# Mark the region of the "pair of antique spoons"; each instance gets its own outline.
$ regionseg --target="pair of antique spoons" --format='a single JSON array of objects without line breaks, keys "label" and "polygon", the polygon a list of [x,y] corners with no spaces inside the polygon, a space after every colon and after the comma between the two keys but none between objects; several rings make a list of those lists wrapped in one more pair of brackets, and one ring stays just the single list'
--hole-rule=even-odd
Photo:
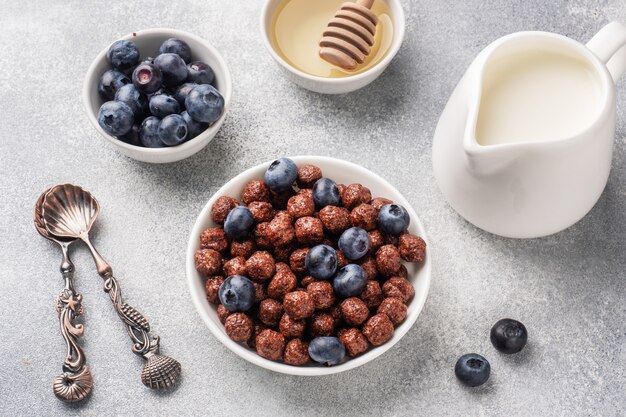
[{"label": "pair of antique spoons", "polygon": [[85,356],[78,341],[84,330],[83,325],[75,322],[76,318],[82,314],[82,296],[75,291],[72,283],[74,268],[68,254],[68,248],[75,240],[82,240],[88,247],[94,259],[99,274],[104,280],[104,290],[109,296],[119,316],[126,326],[129,335],[133,342],[132,351],[146,360],[141,375],[141,382],[150,388],[161,389],[170,387],[176,383],[180,375],[181,364],[172,358],[159,354],[159,337],[149,335],[150,327],[148,321],[133,307],[123,301],[119,286],[110,266],[96,250],[89,239],[89,232],[99,213],[99,204],[93,195],[78,186],[67,184],[53,186],[40,196],[35,206],[34,220],[37,231],[44,237],[60,245],[63,257],[60,269],[66,285],[57,299],[57,308],[61,332],[67,347],[67,353],[63,366],[63,373],[53,380],[53,391],[59,399],[69,402],[78,402],[89,395],[93,387],[93,379],[90,371],[85,362]]}]

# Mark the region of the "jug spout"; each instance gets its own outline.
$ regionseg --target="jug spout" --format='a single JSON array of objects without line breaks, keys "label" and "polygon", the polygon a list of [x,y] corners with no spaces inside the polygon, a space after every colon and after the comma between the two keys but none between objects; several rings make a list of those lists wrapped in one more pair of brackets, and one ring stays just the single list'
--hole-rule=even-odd
[{"label": "jug spout", "polygon": [[478,176],[486,176],[498,173],[511,166],[520,157],[520,150],[517,146],[509,144],[491,145],[484,146],[477,143],[475,138],[466,138],[465,151],[467,165],[470,172]]}]

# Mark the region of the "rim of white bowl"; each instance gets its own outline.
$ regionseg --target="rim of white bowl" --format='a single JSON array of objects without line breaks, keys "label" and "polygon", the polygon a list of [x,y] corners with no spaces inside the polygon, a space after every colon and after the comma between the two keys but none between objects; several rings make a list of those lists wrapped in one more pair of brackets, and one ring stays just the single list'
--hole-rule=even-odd
[{"label": "rim of white bowl", "polygon": [[[188,285],[195,308],[213,335],[232,352],[246,360],[265,369],[285,374],[303,376],[319,376],[335,374],[356,368],[375,359],[390,349],[411,329],[421,312],[429,292],[431,277],[431,251],[427,250],[426,259],[415,274],[420,275],[420,279],[425,280],[425,289],[421,293],[417,293],[410,303],[411,308],[415,302],[415,310],[395,330],[392,339],[383,345],[376,347],[372,347],[365,353],[355,358],[351,358],[334,367],[312,366],[297,367],[278,362],[271,361],[260,356],[255,352],[233,341],[228,337],[220,326],[209,317],[206,308],[216,308],[207,302],[205,292],[199,293],[194,289],[194,282],[202,279],[195,269],[194,254],[198,246],[199,237],[206,219],[210,216],[210,210],[214,202],[219,196],[228,194],[225,190],[229,190],[235,183],[257,171],[264,171],[274,160],[252,166],[231,179],[212,195],[201,211],[192,228],[187,248],[186,261],[186,272]],[[318,156],[294,156],[289,158],[298,164],[306,163],[323,165],[332,164],[344,165],[354,172],[356,179],[360,176],[365,180],[361,180],[367,187],[367,177],[374,178],[402,198],[398,202],[407,209],[412,223],[416,225],[419,233],[429,247],[428,240],[424,226],[411,205],[397,189],[377,174],[357,164],[337,158]]]},{"label": "rim of white bowl", "polygon": [[[403,8],[399,0],[383,0],[389,5],[393,1],[397,8],[397,12],[393,12],[394,22],[394,33],[391,47],[386,56],[375,65],[363,72],[345,77],[339,78],[331,78],[312,75],[298,69],[286,62],[276,51],[268,35],[265,22],[268,15],[270,4],[275,0],[266,0],[261,13],[260,26],[264,43],[274,60],[279,63],[282,67],[300,77],[308,80],[331,85],[336,84],[343,84],[368,77],[375,73],[380,67],[385,68],[396,56],[404,40],[406,28],[406,19]],[[395,31],[396,25],[399,30]],[[396,22],[400,25],[395,24]]]},{"label": "rim of white bowl", "polygon": [[[232,96],[232,80],[229,68],[221,54],[211,43],[197,35],[182,30],[167,28],[150,28],[129,33],[115,40],[102,49],[89,66],[83,84],[82,97],[85,110],[89,119],[99,133],[114,145],[135,152],[156,155],[166,155],[176,153],[183,153],[186,149],[191,148],[209,137],[214,136],[220,129],[229,110]],[[111,44],[118,40],[131,40],[140,36],[153,34],[168,37],[191,38],[205,47],[216,59],[224,74],[224,79],[219,81],[224,84],[224,91],[219,90],[224,98],[224,109],[219,119],[212,125],[195,138],[173,147],[155,148],[146,148],[128,144],[105,132],[98,123],[96,116],[92,111],[89,104],[90,99],[93,95],[92,80],[96,80],[95,71],[97,65],[106,58],[106,54]]]}]

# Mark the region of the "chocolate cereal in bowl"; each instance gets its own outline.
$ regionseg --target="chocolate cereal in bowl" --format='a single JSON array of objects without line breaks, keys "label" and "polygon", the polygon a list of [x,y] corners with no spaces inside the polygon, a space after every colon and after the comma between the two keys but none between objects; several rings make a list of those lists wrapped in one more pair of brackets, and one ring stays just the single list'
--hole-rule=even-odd
[{"label": "chocolate cereal in bowl", "polygon": [[425,302],[430,282],[430,264],[424,228],[408,201],[386,181],[362,167],[342,160],[325,157],[300,156],[280,159],[253,167],[228,182],[209,200],[197,220],[190,237],[187,254],[187,277],[195,306],[214,335],[231,350],[250,362],[274,371],[297,375],[325,375],[355,368],[382,354],[397,342],[415,322]]}]

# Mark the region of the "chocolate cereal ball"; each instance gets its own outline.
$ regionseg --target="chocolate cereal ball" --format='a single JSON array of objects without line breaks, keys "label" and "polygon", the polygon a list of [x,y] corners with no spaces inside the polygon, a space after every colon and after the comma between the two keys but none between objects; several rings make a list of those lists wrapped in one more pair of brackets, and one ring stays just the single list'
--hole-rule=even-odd
[{"label": "chocolate cereal ball", "polygon": [[315,212],[315,204],[311,190],[302,190],[297,194],[289,199],[287,205],[287,210],[290,215],[295,219],[302,217],[308,216],[312,216]]},{"label": "chocolate cereal ball", "polygon": [[350,212],[346,208],[333,206],[326,206],[319,211],[318,215],[324,226],[327,231],[332,234],[339,234],[351,227],[350,218]]},{"label": "chocolate cereal ball", "polygon": [[415,294],[415,290],[413,286],[407,279],[400,277],[392,277],[384,283],[382,288],[383,292],[386,297],[396,297],[400,299],[405,303],[409,301],[413,298]]},{"label": "chocolate cereal ball", "polygon": [[273,245],[270,238],[270,222],[264,222],[256,225],[254,229],[254,240],[256,245],[261,248],[268,249],[272,249]]},{"label": "chocolate cereal ball", "polygon": [[378,230],[373,230],[367,233],[370,241],[370,248],[369,253],[371,254],[375,254],[378,249],[385,244],[384,241],[384,237],[382,233]]},{"label": "chocolate cereal ball", "polygon": [[[336,249],[337,263],[337,269],[338,269],[342,268],[350,263],[341,250]],[[333,245],[332,242],[330,246],[335,247],[337,247],[337,245]]]},{"label": "chocolate cereal ball", "polygon": [[313,300],[306,291],[298,290],[296,291],[290,292],[285,295],[283,301],[285,310],[293,319],[301,319],[309,317],[313,314],[315,308]]},{"label": "chocolate cereal ball", "polygon": [[383,300],[383,293],[379,283],[374,280],[367,280],[365,287],[360,295],[360,297],[364,302],[368,308],[372,309],[378,307]]},{"label": "chocolate cereal ball", "polygon": [[326,311],[333,317],[333,318],[335,322],[335,328],[338,328],[343,324],[344,320],[341,310],[340,306],[335,304]]},{"label": "chocolate cereal ball", "polygon": [[323,224],[318,218],[310,217],[301,217],[295,221],[295,234],[296,238],[299,243],[312,245],[320,242],[324,239]]},{"label": "chocolate cereal ball", "polygon": [[292,318],[289,314],[285,313],[281,318],[279,322],[279,329],[281,333],[284,337],[289,339],[302,337],[306,328],[306,321],[303,319],[296,320]]},{"label": "chocolate cereal ball", "polygon": [[295,275],[287,265],[283,263],[278,263],[276,266],[276,273],[268,285],[268,295],[273,298],[281,300],[284,296],[284,295],[296,289],[298,283]]},{"label": "chocolate cereal ball", "polygon": [[390,297],[384,299],[378,308],[377,311],[378,314],[386,314],[394,325],[395,327],[402,322],[406,318],[407,312],[407,307],[404,303],[402,299],[394,297]]},{"label": "chocolate cereal ball", "polygon": [[355,297],[351,297],[344,300],[340,305],[341,312],[343,318],[347,324],[352,326],[356,326],[360,325],[366,321],[369,315],[369,310],[367,306],[364,301]]},{"label": "chocolate cereal ball", "polygon": [[226,196],[220,196],[213,205],[211,209],[211,217],[212,221],[219,225],[223,225],[227,215],[233,208],[239,205],[238,201],[232,197]]},{"label": "chocolate cereal ball", "polygon": [[369,189],[360,184],[350,184],[342,191],[341,195],[341,199],[343,204],[346,208],[351,209],[361,204],[366,203],[370,203],[371,199],[371,194]]},{"label": "chocolate cereal ball", "polygon": [[310,320],[309,325],[309,331],[311,338],[314,338],[324,336],[332,336],[334,332],[334,320],[331,314],[322,312],[314,313]]},{"label": "chocolate cereal ball", "polygon": [[376,314],[369,319],[365,324],[362,331],[365,336],[373,346],[379,346],[390,340],[393,336],[394,328],[393,324],[386,314]]},{"label": "chocolate cereal ball", "polygon": [[277,247],[286,245],[292,242],[295,238],[295,230],[292,224],[292,217],[285,211],[279,211],[269,224],[269,237],[273,246]]},{"label": "chocolate cereal ball", "polygon": [[359,227],[367,231],[370,231],[375,229],[377,225],[377,214],[375,209],[371,205],[363,203],[357,206],[351,211],[350,215],[350,219],[352,226]]},{"label": "chocolate cereal ball", "polygon": [[260,302],[268,298],[269,296],[267,290],[267,284],[264,283],[252,282],[255,289],[255,298],[256,302]]},{"label": "chocolate cereal ball", "polygon": [[292,252],[290,256],[290,261],[289,259],[290,266],[293,272],[297,274],[302,274],[306,273],[305,259],[309,249],[307,248],[303,248],[301,249],[297,249]]},{"label": "chocolate cereal ball", "polygon": [[245,264],[248,277],[252,280],[257,281],[265,281],[271,279],[275,273],[275,263],[271,254],[266,251],[257,251],[247,260]]},{"label": "chocolate cereal ball", "polygon": [[246,259],[250,257],[256,250],[256,245],[253,239],[249,238],[239,241],[235,241],[231,242],[230,249],[230,254],[232,258],[238,257],[242,257]]},{"label": "chocolate cereal ball", "polygon": [[249,340],[247,342],[248,346],[253,349],[256,349],[256,336],[258,336],[261,332],[267,328],[263,323],[256,321],[254,323],[253,329],[253,333]]},{"label": "chocolate cereal ball", "polygon": [[217,308],[217,314],[219,319],[222,324],[226,324],[225,323],[227,319],[231,314],[231,313],[224,305],[220,304],[219,304]]},{"label": "chocolate cereal ball", "polygon": [[375,280],[378,276],[378,271],[375,259],[367,255],[358,262],[363,269],[365,273],[368,280]]},{"label": "chocolate cereal ball", "polygon": [[401,266],[401,257],[398,249],[392,245],[388,244],[381,247],[376,253],[376,266],[378,271],[382,274],[386,276],[391,276],[398,272]]},{"label": "chocolate cereal ball", "polygon": [[280,302],[270,298],[267,298],[259,303],[258,319],[264,324],[270,327],[274,327],[278,325],[279,321],[283,314],[284,310],[283,306]]},{"label": "chocolate cereal ball", "polygon": [[248,204],[248,208],[252,215],[255,223],[270,222],[275,215],[275,211],[272,205],[268,202],[259,201],[255,201]]},{"label": "chocolate cereal ball", "polygon": [[284,363],[291,365],[297,366],[301,366],[306,364],[309,360],[308,349],[308,343],[305,342],[299,339],[291,339],[286,345],[284,353]]},{"label": "chocolate cereal ball", "polygon": [[233,340],[237,342],[245,342],[249,340],[253,333],[253,323],[251,319],[246,314],[239,312],[232,314],[228,316],[225,322],[225,330],[228,336]]},{"label": "chocolate cereal ball", "polygon": [[298,187],[304,189],[308,189],[312,188],[316,181],[322,178],[322,172],[320,168],[314,165],[303,165],[298,168],[297,180],[296,178]]},{"label": "chocolate cereal ball", "polygon": [[306,288],[308,294],[309,294],[313,301],[315,309],[320,310],[324,309],[329,308],[334,305],[335,300],[335,296],[332,284],[328,281],[317,281],[309,284]]},{"label": "chocolate cereal ball", "polygon": [[208,278],[205,284],[205,291],[207,299],[210,303],[216,304],[220,304],[220,301],[218,295],[219,288],[225,279],[223,276],[214,276]]},{"label": "chocolate cereal ball", "polygon": [[219,252],[224,252],[228,247],[228,243],[225,232],[222,228],[210,228],[205,230],[201,234],[200,238],[201,248],[204,249],[211,249],[215,250]]},{"label": "chocolate cereal ball", "polygon": [[346,349],[347,356],[355,357],[363,353],[368,349],[369,345],[368,341],[361,331],[355,328],[350,328],[339,332],[338,336],[340,340],[344,345]]},{"label": "chocolate cereal ball", "polygon": [[245,204],[249,204],[256,201],[266,202],[270,202],[270,194],[269,190],[265,184],[263,180],[250,180],[244,187],[242,191],[241,198]]},{"label": "chocolate cereal ball", "polygon": [[195,266],[197,270],[201,275],[206,276],[210,276],[217,275],[221,272],[222,266],[222,255],[218,252],[212,249],[201,249],[196,251],[195,256]]},{"label": "chocolate cereal ball", "polygon": [[276,261],[288,263],[290,259],[291,254],[296,247],[296,242],[294,241],[286,245],[275,247],[273,253]]},{"label": "chocolate cereal ball", "polygon": [[391,204],[393,203],[393,201],[389,199],[381,197],[374,198],[370,203],[374,208],[376,210],[377,214],[384,205]]},{"label": "chocolate cereal ball", "polygon": [[245,258],[241,257],[236,257],[231,259],[224,263],[223,268],[224,275],[227,277],[234,275],[242,275],[246,276],[247,269],[246,268],[246,262]]},{"label": "chocolate cereal ball", "polygon": [[318,281],[310,275],[308,276],[306,276],[301,280],[300,285],[302,288],[307,289],[310,284]]},{"label": "chocolate cereal ball", "polygon": [[276,331],[269,329],[265,329],[256,336],[255,343],[257,353],[264,358],[275,361],[281,360],[285,347],[285,340],[282,334]]},{"label": "chocolate cereal ball", "polygon": [[401,257],[405,260],[409,262],[423,262],[425,257],[426,249],[426,243],[421,237],[409,234],[410,233],[403,233],[399,238],[399,249]]},{"label": "chocolate cereal ball", "polygon": [[395,275],[396,276],[403,278],[408,278],[408,271],[405,265],[403,264],[402,264],[399,270]]}]

